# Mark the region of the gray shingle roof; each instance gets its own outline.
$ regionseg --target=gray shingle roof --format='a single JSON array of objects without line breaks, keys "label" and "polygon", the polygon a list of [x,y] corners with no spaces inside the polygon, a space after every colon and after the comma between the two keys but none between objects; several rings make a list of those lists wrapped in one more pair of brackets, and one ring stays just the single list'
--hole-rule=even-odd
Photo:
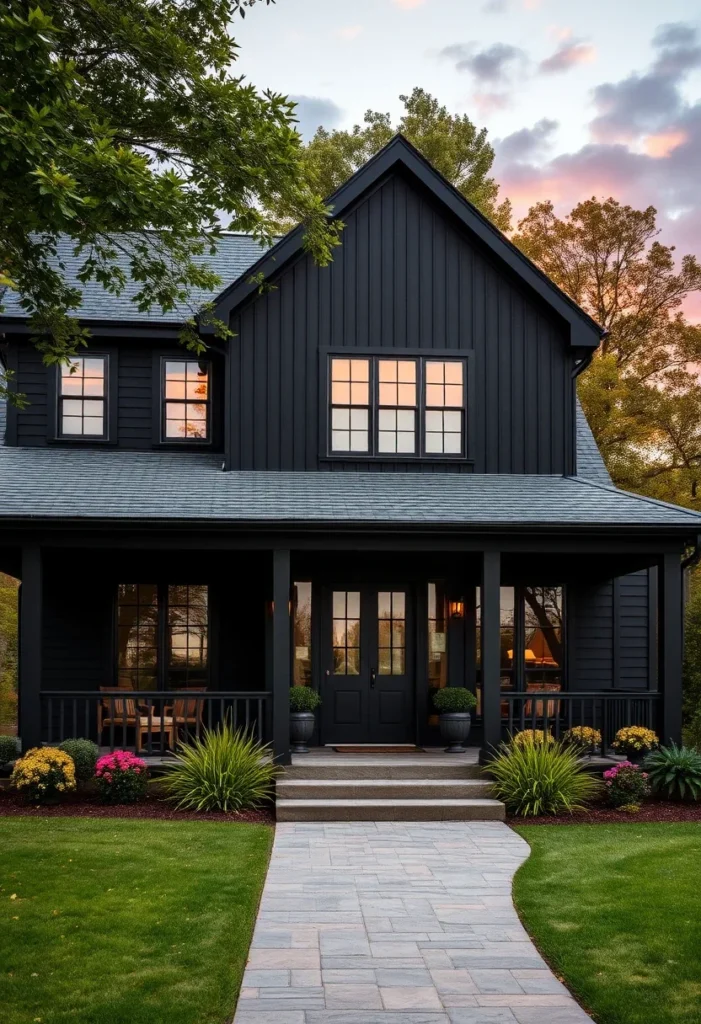
[{"label": "gray shingle roof", "polygon": [[687,527],[691,534],[701,529],[701,515],[577,478],[462,474],[400,474],[244,471],[221,472],[221,457],[188,453],[144,453],[5,448],[0,451],[0,518],[109,520],[214,521],[233,524],[255,523],[384,524],[398,526],[458,525],[467,528],[498,525],[611,527]]},{"label": "gray shingle roof", "polygon": [[[58,254],[66,269],[65,274],[68,283],[83,290],[83,302],[75,314],[84,319],[163,323],[180,323],[191,315],[192,309],[217,296],[222,289],[239,277],[252,266],[265,250],[256,240],[244,234],[223,234],[218,242],[216,255],[212,256],[208,253],[196,258],[197,262],[203,263],[220,276],[222,282],[211,292],[192,290],[191,305],[183,304],[165,314],[157,306],[144,315],[131,300],[142,286],[129,277],[129,261],[126,254],[120,253],[116,261],[125,271],[128,281],[121,295],[110,294],[95,280],[82,285],[75,276],[85,260],[85,254],[77,257],[73,255],[73,242],[67,238],[59,239]],[[27,318],[19,303],[18,292],[7,290],[1,300],[4,310],[2,316]],[[115,235],[116,239],[128,244],[128,236]]]},{"label": "gray shingle roof", "polygon": [[613,482],[607,469],[590,427],[583,409],[577,397],[576,402],[576,445],[577,475],[604,485],[613,486]]}]

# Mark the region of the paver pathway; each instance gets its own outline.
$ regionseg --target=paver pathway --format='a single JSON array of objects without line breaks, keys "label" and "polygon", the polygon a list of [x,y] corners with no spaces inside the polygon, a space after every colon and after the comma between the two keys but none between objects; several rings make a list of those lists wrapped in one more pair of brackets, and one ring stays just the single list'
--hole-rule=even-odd
[{"label": "paver pathway", "polygon": [[234,1024],[517,1024],[586,1024],[590,1019],[548,969],[519,922],[511,897],[511,878],[530,850],[525,842],[502,822],[356,822],[319,824],[287,823],[279,824]]},{"label": "paver pathway", "polygon": [[528,845],[506,825],[496,821],[465,822],[459,821],[359,821],[315,824],[285,822],[278,824],[269,870],[234,1024],[585,1024],[589,1019],[545,964],[520,924],[510,893],[515,870],[528,856]]}]

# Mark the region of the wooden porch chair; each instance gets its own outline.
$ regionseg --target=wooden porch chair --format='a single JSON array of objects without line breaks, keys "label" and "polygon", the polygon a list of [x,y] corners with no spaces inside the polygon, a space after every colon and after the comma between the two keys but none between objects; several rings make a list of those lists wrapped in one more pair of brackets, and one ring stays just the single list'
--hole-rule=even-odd
[{"label": "wooden porch chair", "polygon": [[[144,741],[149,735],[158,737],[162,733],[167,736],[171,750],[175,749],[176,731],[173,719],[165,707],[163,715],[144,713],[144,707],[140,706],[135,698],[118,698],[110,699],[105,696],[98,706],[98,737],[101,738],[104,729],[114,725],[115,729],[133,728],[135,735],[135,748],[138,755],[146,745]],[[100,687],[101,693],[118,694],[123,692],[123,688],[107,687]]]},{"label": "wooden porch chair", "polygon": [[[204,701],[193,698],[175,698],[172,707],[165,710],[172,715],[176,737],[181,729],[189,732],[200,733],[203,723]],[[195,694],[207,692],[208,687],[188,687],[179,692]]]}]

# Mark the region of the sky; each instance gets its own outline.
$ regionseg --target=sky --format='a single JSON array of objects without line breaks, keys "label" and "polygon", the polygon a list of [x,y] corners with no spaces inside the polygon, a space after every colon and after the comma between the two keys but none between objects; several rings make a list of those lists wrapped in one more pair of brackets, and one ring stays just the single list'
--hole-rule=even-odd
[{"label": "sky", "polygon": [[[701,257],[701,2],[695,0],[494,0],[278,0],[275,6],[256,5],[234,29],[240,52],[237,71],[258,87],[284,93],[297,100],[300,131],[308,138],[320,123],[329,128],[351,128],[369,109],[391,112],[394,121],[402,114],[399,96],[421,85],[455,113],[466,113],[479,127],[486,127],[496,155],[492,173],[501,186],[500,197],[510,197],[517,219],[537,200],[552,199],[561,215],[591,195],[616,198],[639,208],[655,205],[663,242]],[[701,295],[695,295],[684,307],[694,320],[701,320]]]}]

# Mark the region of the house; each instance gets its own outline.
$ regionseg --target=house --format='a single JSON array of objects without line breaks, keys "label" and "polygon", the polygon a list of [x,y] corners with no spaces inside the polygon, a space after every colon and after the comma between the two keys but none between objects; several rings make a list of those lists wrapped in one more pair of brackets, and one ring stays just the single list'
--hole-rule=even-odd
[{"label": "house", "polygon": [[[248,236],[225,235],[214,262],[225,284],[213,302],[236,336],[224,343],[202,330],[208,353],[196,359],[176,342],[182,313],[142,315],[130,301],[88,283],[79,313],[93,337],[71,371],[43,366],[15,295],[5,295],[2,357],[30,404],[21,411],[10,405],[0,459],[0,570],[21,578],[19,728],[24,746],[88,734],[103,744],[162,750],[228,714],[273,744],[281,762],[289,761],[289,685],[315,686],[323,698],[314,742],[320,745],[439,744],[431,695],[436,688],[465,684],[479,695],[472,740],[486,752],[507,732],[534,725],[558,733],[579,722],[603,729],[605,745],[621,724],[651,724],[665,740],[681,738],[683,563],[701,535],[701,517],[688,510],[618,490],[612,485],[576,396],[576,382],[601,342],[602,330],[438,174],[404,139],[398,136],[331,197],[345,228],[332,265],[320,269],[304,251],[299,227],[265,252]],[[67,274],[77,266],[66,246]],[[260,290],[252,274],[274,286]]]}]

